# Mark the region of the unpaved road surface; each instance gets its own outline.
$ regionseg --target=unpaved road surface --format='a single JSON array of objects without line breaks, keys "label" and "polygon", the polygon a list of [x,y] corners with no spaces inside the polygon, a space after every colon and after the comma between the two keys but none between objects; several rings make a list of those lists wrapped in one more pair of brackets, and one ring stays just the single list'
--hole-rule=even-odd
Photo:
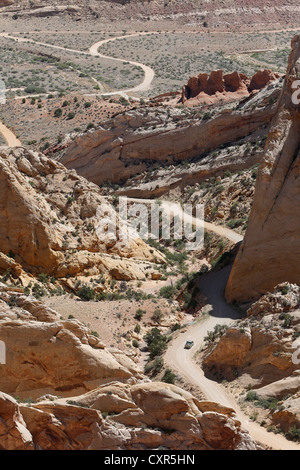
[{"label": "unpaved road surface", "polygon": [[[144,72],[144,81],[135,87],[128,89],[122,90],[122,93],[134,93],[148,90],[155,76],[155,73],[153,69],[141,63],[119,58],[116,58],[104,55],[99,52],[99,48],[104,44],[121,39],[124,39],[139,36],[144,36],[153,33],[134,33],[136,34],[125,35],[100,41],[96,43],[91,47],[89,51],[91,55],[106,59],[110,59],[121,62],[126,62],[134,66],[140,67]],[[104,96],[109,96],[113,95],[120,94],[120,91],[113,91],[115,92],[103,93]]]},{"label": "unpaved road surface", "polygon": [[154,33],[136,33],[124,36],[124,35],[103,40],[96,43],[91,46],[88,52],[64,47],[38,41],[31,39],[15,36],[12,34],[21,34],[17,32],[11,33],[1,32],[0,37],[4,37],[12,39],[17,42],[30,43],[50,48],[64,51],[72,54],[89,55],[114,61],[121,62],[125,62],[129,63],[133,66],[140,67],[144,72],[144,79],[140,84],[132,88],[123,90],[116,90],[109,92],[105,92],[102,84],[95,79],[95,80],[103,91],[102,96],[107,96],[131,93],[145,91],[149,89],[155,76],[154,70],[148,66],[138,62],[130,61],[126,59],[112,57],[104,55],[99,52],[99,48],[104,44],[114,41],[138,36],[143,36]]},{"label": "unpaved road surface", "polygon": [[[203,226],[204,230],[210,231],[215,233],[221,237],[225,238],[232,242],[237,243],[241,242],[243,240],[243,236],[228,228],[218,225],[213,224],[191,216],[185,212],[183,208],[179,204],[163,200],[159,200],[159,206],[166,214],[170,214],[177,215],[182,217],[186,223],[190,223],[199,227]],[[154,204],[158,202],[154,199],[127,198],[128,203],[132,203],[130,202],[145,204]]]},{"label": "unpaved road surface", "polygon": [[[180,376],[190,383],[199,387],[207,400],[219,403],[234,409],[243,426],[257,442],[275,450],[300,450],[300,445],[287,440],[283,436],[267,432],[266,429],[251,421],[245,416],[235,398],[226,391],[221,385],[205,376],[203,370],[194,362],[193,357],[196,351],[200,350],[204,344],[204,339],[208,332],[213,330],[217,324],[228,325],[233,321],[239,318],[239,314],[226,303],[223,295],[231,267],[228,267],[218,272],[210,273],[201,277],[198,286],[207,298],[211,308],[209,317],[189,327],[185,333],[180,334],[170,345],[165,356],[165,361],[167,365],[178,372]],[[192,340],[195,344],[193,348],[189,350],[183,349],[187,340]]]},{"label": "unpaved road surface", "polygon": [[21,146],[21,142],[10,129],[8,129],[1,121],[0,124],[0,132],[6,141],[8,146],[10,147],[14,147]]}]

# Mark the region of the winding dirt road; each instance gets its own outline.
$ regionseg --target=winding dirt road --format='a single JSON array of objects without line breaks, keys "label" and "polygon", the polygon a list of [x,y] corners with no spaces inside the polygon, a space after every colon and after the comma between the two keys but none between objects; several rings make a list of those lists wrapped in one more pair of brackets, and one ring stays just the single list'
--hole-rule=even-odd
[{"label": "winding dirt road", "polygon": [[10,147],[14,147],[21,146],[21,142],[10,129],[8,129],[1,121],[0,124],[0,132],[6,141],[8,146]]},{"label": "winding dirt road", "polygon": [[[231,267],[227,267],[220,271],[209,273],[200,277],[197,286],[206,297],[210,306],[209,316],[203,320],[192,324],[185,332],[180,334],[171,342],[165,355],[165,363],[174,370],[189,383],[198,386],[208,401],[216,402],[234,409],[243,426],[257,442],[275,450],[300,450],[300,445],[287,440],[281,435],[267,432],[266,429],[253,422],[244,414],[235,398],[230,394],[218,383],[206,377],[202,369],[194,361],[194,353],[201,349],[208,332],[213,330],[216,325],[220,324],[229,326],[234,320],[241,318],[238,312],[225,302],[224,293]],[[243,237],[232,230],[204,221],[204,229],[211,231],[235,243],[242,242]],[[159,200],[160,208],[169,213],[178,208],[176,212],[195,225],[196,218],[184,213],[184,208],[169,201]],[[153,204],[156,200],[132,198],[127,198],[127,202],[145,203]],[[191,340],[195,343],[193,348],[189,350],[183,349],[187,340]]]},{"label": "winding dirt road", "polygon": [[[226,391],[224,387],[216,382],[205,377],[203,370],[194,361],[193,354],[204,346],[204,339],[208,332],[213,330],[217,324],[228,325],[233,321],[239,318],[237,312],[230,307],[225,301],[223,294],[231,268],[227,267],[221,271],[207,274],[201,277],[198,286],[207,298],[211,308],[209,317],[189,327],[186,332],[181,334],[175,339],[171,343],[165,356],[165,361],[167,365],[178,372],[186,381],[199,387],[207,400],[216,402],[234,409],[243,426],[256,441],[266,446],[275,450],[300,450],[300,445],[287,440],[281,435],[270,433],[264,428],[253,422],[244,414],[235,398]],[[195,344],[191,350],[184,349],[184,345],[187,340],[192,340]]]},{"label": "winding dirt road", "polygon": [[[98,51],[101,46],[109,42],[132,37],[148,35],[154,33],[136,33],[125,36],[124,35],[100,41],[92,45],[88,52],[45,43],[31,39],[14,36],[10,33],[2,32],[0,36],[11,39],[17,42],[26,43],[30,43],[58,50],[61,50],[77,54],[97,57],[111,60],[119,62],[123,62],[125,61],[133,66],[140,67],[144,73],[144,79],[140,84],[132,88],[121,90],[115,90],[111,92],[107,92],[103,84],[94,78],[92,78],[98,85],[101,91],[101,96],[121,95],[128,98],[127,93],[135,93],[148,90],[151,86],[151,84],[155,76],[154,70],[144,64],[137,62],[129,61],[125,59],[117,58],[103,55]],[[0,122],[0,131],[7,143],[7,145],[12,147],[21,145],[21,142],[15,136],[5,125]],[[86,95],[89,96],[96,96],[100,93]],[[16,32],[13,34],[21,34]]]},{"label": "winding dirt road", "polygon": [[[18,32],[12,33],[0,32],[0,37],[4,37],[22,43],[30,43],[41,46],[72,53],[73,54],[78,54],[88,56],[92,56],[119,62],[126,62],[143,70],[144,74],[144,80],[138,85],[129,89],[115,90],[111,92],[105,92],[104,88],[102,83],[94,79],[99,85],[102,90],[101,96],[122,95],[129,93],[135,93],[148,90],[151,86],[151,84],[155,76],[154,70],[150,67],[138,62],[130,61],[126,59],[112,57],[104,55],[99,52],[99,48],[104,44],[118,40],[134,37],[155,34],[152,32],[142,32],[119,36],[96,42],[96,43],[91,46],[88,52],[64,47],[38,41],[31,39],[15,36],[12,34],[22,34]],[[90,94],[88,96],[99,95],[99,93],[95,94]],[[44,33],[43,31],[39,33]]]},{"label": "winding dirt road", "polygon": [[[183,216],[186,223],[190,223],[199,227],[203,226],[204,230],[210,231],[215,233],[221,237],[225,238],[234,243],[238,243],[243,240],[243,236],[228,228],[218,225],[213,224],[191,216],[185,212],[183,208],[179,204],[172,202],[163,200],[159,200],[159,205],[162,210],[169,215],[174,214],[181,216],[183,221]],[[128,202],[132,202],[144,204],[154,204],[158,202],[154,199],[128,198],[127,199]]]},{"label": "winding dirt road", "polygon": [[[198,286],[207,298],[211,306],[210,316],[203,321],[191,325],[184,334],[179,334],[177,338],[172,341],[165,356],[166,363],[175,370],[190,383],[198,386],[208,400],[217,402],[234,409],[243,426],[255,440],[267,446],[277,450],[300,450],[300,446],[287,440],[282,436],[269,433],[262,427],[251,421],[245,416],[236,400],[219,384],[205,377],[203,370],[193,361],[194,353],[202,347],[207,332],[213,330],[217,324],[224,324],[228,325],[234,320],[239,318],[237,313],[225,302],[223,294],[229,274],[230,268],[225,268],[224,270],[206,275],[201,277]],[[83,55],[90,55],[122,62],[124,59],[106,56],[97,51],[105,43],[119,39],[154,33],[138,33],[112,38],[95,43],[88,52],[76,50],[13,36],[8,33],[0,33],[0,36],[10,38],[18,42],[28,42],[52,48]],[[103,94],[108,95],[132,93],[146,90],[150,87],[155,75],[151,68],[137,62],[124,60],[131,64],[142,68],[145,76],[143,82],[131,89],[115,91]],[[217,234],[235,243],[239,242],[244,238],[232,230],[206,222],[204,222],[204,228]],[[13,147],[21,145],[20,141],[4,124],[0,123],[0,132],[4,137],[8,145]],[[195,344],[193,349],[185,351],[184,346],[187,340],[193,340]],[[128,198],[128,202],[153,203],[153,200],[135,199]],[[167,201],[160,201],[165,210],[170,212],[171,203]],[[188,216],[191,222],[195,222],[196,218]]]},{"label": "winding dirt road", "polygon": [[124,94],[131,93],[135,93],[148,90],[155,76],[154,70],[150,67],[138,62],[117,58],[106,56],[98,52],[100,47],[105,44],[121,39],[124,39],[139,36],[143,36],[148,35],[153,33],[146,32],[144,33],[137,33],[108,39],[100,41],[96,43],[91,47],[89,51],[92,56],[100,57],[101,58],[114,60],[120,62],[126,62],[134,66],[141,68],[144,72],[144,78],[143,82],[136,86],[132,88],[102,94],[105,96],[120,94],[121,91]]}]

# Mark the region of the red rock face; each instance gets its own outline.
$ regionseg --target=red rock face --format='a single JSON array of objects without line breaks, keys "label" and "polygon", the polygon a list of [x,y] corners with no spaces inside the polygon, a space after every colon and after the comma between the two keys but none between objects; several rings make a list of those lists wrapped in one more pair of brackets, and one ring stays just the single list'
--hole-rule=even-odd
[{"label": "red rock face", "polygon": [[[266,86],[272,81],[276,80],[280,75],[269,70],[259,71],[250,79],[245,74],[241,74],[236,71],[224,75],[222,70],[212,71],[209,76],[205,73],[190,78],[186,86],[183,87],[182,96],[182,101],[185,103],[190,100],[195,99],[195,103],[191,102],[190,104],[199,104],[199,102],[203,102],[210,103],[215,102],[221,99],[239,99],[243,96],[248,96],[252,91],[260,90]],[[219,96],[220,92],[223,96]]]},{"label": "red rock face", "polygon": [[272,81],[276,80],[279,76],[280,75],[276,74],[269,70],[265,69],[264,71],[258,71],[252,78],[249,87],[249,91],[251,92],[255,90],[259,90],[263,88],[269,84]]},{"label": "red rock face", "polygon": [[238,90],[246,87],[246,80],[248,80],[248,77],[235,71],[235,72],[228,74],[224,75],[224,79],[225,89],[228,92],[234,92],[238,91]]},{"label": "red rock face", "polygon": [[212,71],[208,80],[207,87],[207,91],[206,89],[207,94],[211,95],[215,94],[219,91],[221,93],[225,91],[225,88],[223,76],[223,71],[221,70],[217,70],[219,71]]}]

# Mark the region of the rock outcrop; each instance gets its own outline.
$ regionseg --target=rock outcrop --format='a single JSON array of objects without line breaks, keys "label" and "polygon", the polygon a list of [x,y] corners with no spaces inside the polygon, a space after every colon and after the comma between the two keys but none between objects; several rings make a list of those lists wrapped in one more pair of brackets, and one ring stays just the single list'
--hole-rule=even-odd
[{"label": "rock outcrop", "polygon": [[0,366],[0,450],[123,450],[156,449],[161,445],[167,449],[196,450],[222,449],[231,450],[255,450],[259,447],[242,427],[233,410],[214,403],[200,401],[187,392],[175,386],[157,382],[151,383],[125,354],[117,350],[105,347],[101,340],[92,335],[89,329],[76,320],[62,321],[55,312],[30,297],[8,291],[1,291],[0,312],[0,337],[6,347],[6,363]]},{"label": "rock outcrop", "polygon": [[292,40],[292,51],[290,55],[287,72],[281,97],[269,133],[264,156],[258,176],[254,201],[248,227],[245,238],[234,264],[226,290],[226,297],[229,302],[254,299],[271,290],[278,284],[285,281],[300,284],[299,264],[300,260],[300,220],[297,214],[297,209],[300,203],[300,180],[299,176],[300,160],[299,150],[300,146],[300,120],[299,105],[293,102],[295,81],[300,79],[300,35]]},{"label": "rock outcrop", "polygon": [[[153,269],[152,263],[163,263],[163,258],[157,251],[152,249],[139,238],[131,237],[127,239],[126,226],[118,217],[114,209],[101,195],[99,188],[77,175],[75,171],[67,171],[62,165],[38,153],[21,148],[0,147],[0,182],[2,190],[0,196],[0,221],[1,225],[0,242],[0,268],[4,272],[8,269],[18,278],[24,270],[34,275],[44,273],[59,279],[80,275],[85,276],[92,276],[102,273],[119,280],[142,279]],[[116,220],[116,234],[110,231],[108,225]]]},{"label": "rock outcrop", "polygon": [[269,70],[257,71],[253,78],[249,78],[244,74],[235,71],[225,75],[222,70],[212,71],[209,76],[207,73],[202,73],[197,76],[191,77],[188,82],[183,88],[182,93],[182,102],[186,105],[210,104],[224,101],[237,100],[249,96],[251,92],[260,90],[279,78],[280,75]]},{"label": "rock outcrop", "polygon": [[56,5],[52,6],[48,6],[30,9],[28,10],[18,12],[18,16],[43,17],[50,17],[63,14],[65,13],[72,14],[77,14],[81,12],[81,8],[75,5]]},{"label": "rock outcrop", "polygon": [[0,446],[0,450],[33,450],[32,436],[27,428],[17,403],[16,400],[6,394],[0,392],[0,433],[1,437]]},{"label": "rock outcrop", "polygon": [[8,6],[13,4],[14,2],[14,0],[0,0],[0,7]]},{"label": "rock outcrop", "polygon": [[74,140],[64,152],[60,160],[67,168],[74,168],[81,175],[93,182],[100,185],[105,181],[122,182],[135,175],[140,174],[154,164],[171,164],[195,157],[199,158],[223,145],[234,142],[266,127],[273,116],[275,111],[275,104],[280,86],[279,81],[276,85],[272,84],[258,94],[253,102],[243,103],[234,111],[225,109],[214,116],[209,113],[208,114],[187,119],[186,110],[158,108],[141,108],[127,112],[105,122],[102,127],[80,136]]},{"label": "rock outcrop", "polygon": [[[179,23],[180,26],[185,25],[197,24],[202,32],[215,30],[230,31],[230,29],[257,32],[258,28],[264,30],[277,29],[283,24],[294,28],[299,21],[299,7],[298,0],[278,0],[270,5],[262,0],[253,0],[245,3],[245,0],[223,0],[222,4],[211,0],[204,2],[200,0],[174,0],[170,1],[162,0],[149,0],[143,3],[139,0],[110,0],[98,1],[72,0],[72,4],[79,5],[83,10],[85,15],[91,14],[91,11],[101,14],[103,18],[113,21],[120,20],[125,21],[131,20],[144,22],[149,19],[168,22],[170,30]],[[45,0],[39,0],[36,5],[28,0],[14,0],[15,7],[32,8],[50,4]],[[60,0],[59,5],[70,5],[70,0]]]},{"label": "rock outcrop", "polygon": [[49,450],[126,450],[155,449],[162,445],[165,449],[184,450],[256,450],[260,448],[241,427],[232,410],[217,405],[204,403],[204,411],[201,410],[201,403],[190,394],[175,386],[158,383],[144,383],[132,386],[115,382],[107,386],[100,387],[86,395],[75,397],[70,400],[60,400],[54,397],[29,405],[19,404],[6,394],[0,394],[0,410],[2,433],[0,448],[4,450],[26,449]]},{"label": "rock outcrop", "polygon": [[289,433],[291,438],[295,438],[296,436],[291,435],[291,431],[294,427],[295,432],[297,429],[299,432],[300,424],[300,392],[292,397],[288,398],[281,403],[281,408],[274,413],[272,417],[273,423],[285,432]]},{"label": "rock outcrop", "polygon": [[295,374],[299,367],[293,356],[298,347],[294,340],[300,336],[300,329],[299,290],[298,286],[284,284],[276,287],[274,293],[267,295],[251,306],[247,313],[247,318],[239,321],[226,330],[219,340],[208,347],[203,356],[203,366],[206,373],[232,380],[237,377],[240,382],[250,384],[257,389],[258,393],[262,390],[262,397],[276,395],[279,399],[298,390],[300,383]]},{"label": "rock outcrop", "polygon": [[113,380],[126,381],[132,378],[142,378],[143,374],[132,360],[115,348],[107,348],[99,338],[93,335],[91,331],[77,320],[61,320],[58,314],[35,299],[15,292],[5,291],[0,293],[0,339],[5,343],[6,351],[6,363],[0,366],[0,388],[3,392],[24,398],[36,398],[44,394],[58,394],[62,396],[69,396],[91,390],[99,385]]}]

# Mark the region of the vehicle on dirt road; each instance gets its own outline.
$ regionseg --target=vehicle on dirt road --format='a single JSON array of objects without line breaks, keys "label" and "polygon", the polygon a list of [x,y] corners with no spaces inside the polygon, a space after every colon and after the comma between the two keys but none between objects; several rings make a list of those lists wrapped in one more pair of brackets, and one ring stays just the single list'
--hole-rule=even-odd
[{"label": "vehicle on dirt road", "polygon": [[185,344],[185,349],[191,349],[194,345],[194,341],[187,341]]}]

